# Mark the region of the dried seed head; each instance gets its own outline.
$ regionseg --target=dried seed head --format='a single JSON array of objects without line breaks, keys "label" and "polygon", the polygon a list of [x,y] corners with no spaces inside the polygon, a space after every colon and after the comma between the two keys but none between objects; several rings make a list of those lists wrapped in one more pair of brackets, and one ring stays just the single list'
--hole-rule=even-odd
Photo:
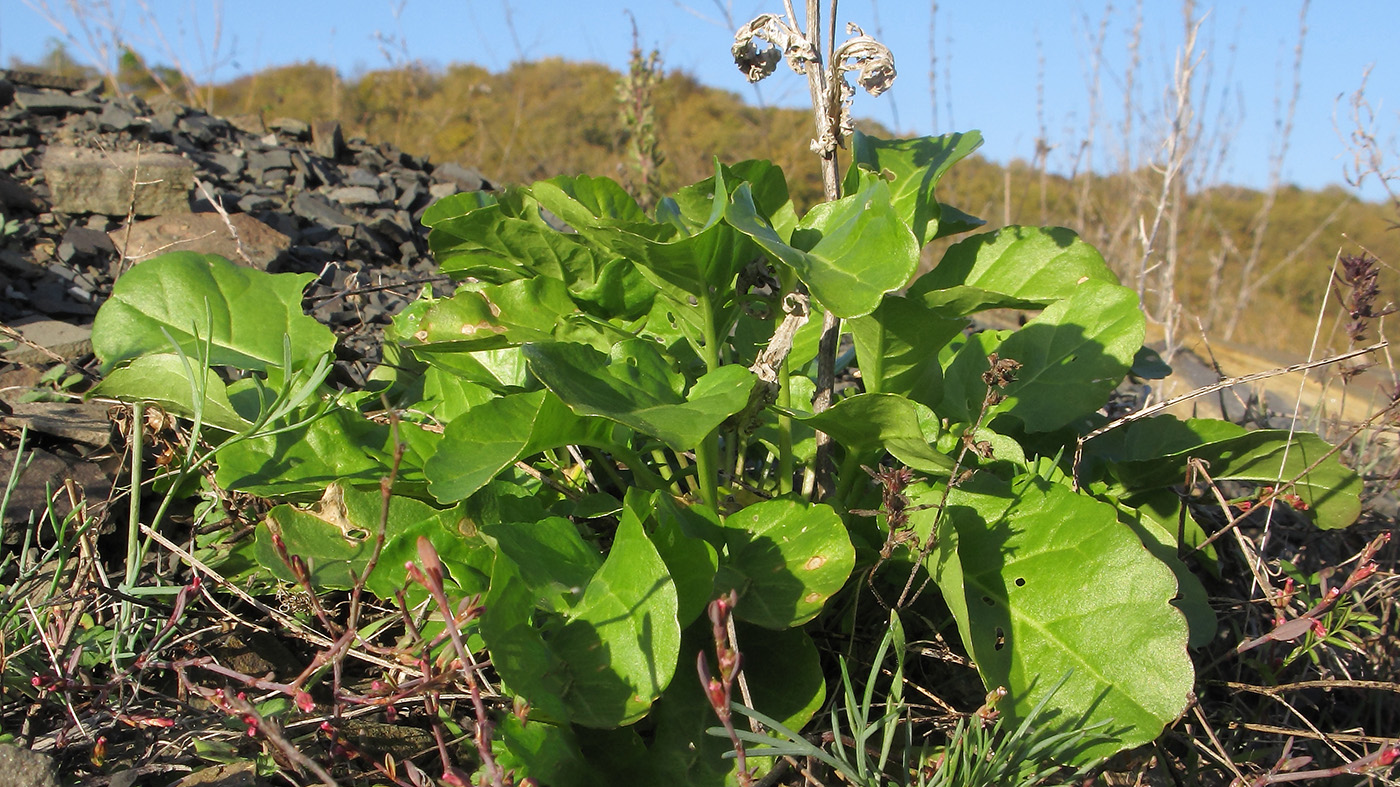
[{"label": "dried seed head", "polygon": [[[762,14],[737,30],[731,50],[736,64],[750,82],[757,82],[774,72],[779,58],[785,56],[791,68],[798,73],[804,73],[808,62],[816,60],[816,53],[810,42],[794,27],[775,14]],[[756,41],[763,41],[768,45],[761,48]]]}]

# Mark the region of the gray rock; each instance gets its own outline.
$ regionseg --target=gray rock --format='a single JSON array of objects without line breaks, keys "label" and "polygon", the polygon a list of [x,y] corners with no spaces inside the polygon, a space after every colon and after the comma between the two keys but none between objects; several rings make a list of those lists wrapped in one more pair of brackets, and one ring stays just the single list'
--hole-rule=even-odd
[{"label": "gray rock", "polygon": [[15,93],[15,89],[12,83],[4,79],[0,79],[0,109],[8,106],[13,100]]},{"label": "gray rock", "polygon": [[271,130],[290,136],[298,140],[307,140],[311,134],[311,127],[305,122],[298,119],[286,117],[281,117],[267,121],[267,127]]},{"label": "gray rock", "polygon": [[0,787],[57,787],[58,783],[53,762],[48,756],[9,744],[0,744]]},{"label": "gray rock", "polygon": [[210,159],[212,164],[222,170],[224,174],[231,178],[237,178],[242,174],[245,168],[245,164],[244,159],[231,153],[225,153],[219,152],[213,154]]},{"label": "gray rock", "polygon": [[98,258],[104,259],[117,251],[105,232],[82,226],[74,225],[66,231],[57,249],[57,255],[63,262],[71,262],[75,257]]},{"label": "gray rock", "polygon": [[137,125],[136,117],[133,112],[114,102],[104,105],[98,119],[99,127],[104,131],[125,131]]},{"label": "gray rock", "polygon": [[371,206],[381,204],[382,200],[376,189],[362,186],[348,186],[331,190],[327,195],[332,200],[341,204],[361,206],[366,205]]},{"label": "gray rock", "polygon": [[99,109],[102,105],[91,99],[62,92],[36,91],[20,88],[15,91],[14,100],[19,107],[34,113],[60,115],[76,112],[84,112]]},{"label": "gray rock", "polygon": [[352,217],[330,203],[322,196],[303,191],[293,198],[291,205],[293,212],[305,219],[314,223],[335,228],[353,228],[356,222]]},{"label": "gray rock", "polygon": [[262,211],[280,210],[286,208],[286,200],[268,194],[252,193],[241,197],[236,204],[242,213],[254,213]]},{"label": "gray rock", "polygon": [[251,152],[248,156],[247,165],[251,175],[256,179],[261,179],[266,170],[273,169],[281,169],[290,171],[293,166],[291,153],[284,149],[271,149],[273,150]]},{"label": "gray rock", "polygon": [[345,152],[345,145],[340,124],[335,121],[320,121],[313,124],[311,129],[313,149],[317,155],[333,161],[341,159]]},{"label": "gray rock", "polygon": [[50,146],[45,153],[42,165],[49,189],[52,211],[63,213],[97,213],[112,216],[125,216],[130,209],[138,217],[189,212],[189,194],[194,178],[194,166],[189,160],[170,154],[91,150],[64,146]]},{"label": "gray rock", "polygon": [[0,170],[13,170],[17,165],[26,160],[27,155],[27,151],[17,148],[4,148],[0,150]]},{"label": "gray rock", "polygon": [[374,189],[382,187],[383,181],[380,176],[361,168],[351,168],[346,174],[345,183],[349,186],[366,187]]},{"label": "gray rock", "polygon": [[[24,337],[27,342],[3,353],[3,358],[6,362],[36,365],[48,365],[54,363],[53,356],[70,361],[75,360],[92,352],[91,327],[42,317],[28,317],[13,321],[10,326]],[[31,343],[48,351],[36,349]]]},{"label": "gray rock", "polygon": [[463,190],[455,183],[435,183],[430,186],[428,191],[433,201],[458,193]]},{"label": "gray rock", "polygon": [[459,191],[475,191],[492,188],[490,184],[478,170],[467,168],[452,162],[447,162],[436,167],[431,174],[435,183],[452,183],[459,187]]},{"label": "gray rock", "polygon": [[15,401],[10,405],[13,412],[4,418],[11,426],[28,427],[31,432],[41,433],[95,447],[107,446],[111,437],[111,422],[108,416],[108,405],[97,402],[70,403],[62,402],[25,402]]},{"label": "gray rock", "polygon": [[226,119],[231,126],[241,131],[255,136],[264,134],[268,131],[260,115],[252,114],[241,114],[227,117]]}]

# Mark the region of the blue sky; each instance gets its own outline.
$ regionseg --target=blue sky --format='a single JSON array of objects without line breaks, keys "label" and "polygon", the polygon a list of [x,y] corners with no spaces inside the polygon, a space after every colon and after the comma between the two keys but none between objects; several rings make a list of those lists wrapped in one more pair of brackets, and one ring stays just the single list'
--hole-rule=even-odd
[{"label": "blue sky", "polygon": [[[1125,153],[1139,166],[1158,154],[1171,71],[1184,37],[1181,1],[1143,0],[1141,40],[1134,80],[1132,137],[1125,143],[1123,121],[1130,34],[1139,5],[1135,0],[943,0],[938,4],[900,0],[843,0],[836,17],[842,26],[852,20],[893,49],[900,75],[892,91],[877,99],[861,94],[855,111],[912,135],[979,128],[987,141],[981,152],[995,160],[1032,159],[1041,129],[1053,147],[1048,160],[1053,171],[1069,172],[1088,139],[1096,168],[1112,168]],[[805,105],[806,83],[785,68],[752,89],[728,59],[732,28],[761,12],[783,10],[780,0],[634,0],[628,1],[503,0],[237,0],[223,4],[207,0],[75,0],[91,12],[91,26],[101,38],[108,19],[151,60],[168,62],[173,50],[194,75],[228,79],[273,65],[309,60],[334,63],[347,77],[409,58],[436,65],[467,61],[501,70],[514,60],[554,56],[624,67],[632,42],[627,10],[635,15],[644,48],[661,50],[664,68],[688,71],[703,82],[767,104]],[[1196,112],[1202,126],[1201,165],[1193,174],[1194,184],[1234,183],[1259,188],[1267,186],[1293,78],[1294,51],[1299,39],[1301,0],[1196,0],[1202,23],[1197,41]],[[1349,155],[1342,139],[1351,129],[1347,99],[1371,68],[1367,90],[1390,165],[1400,167],[1400,115],[1381,97],[1400,97],[1400,49],[1392,41],[1400,25],[1400,3],[1395,0],[1315,0],[1307,11],[1298,106],[1279,178],[1308,188],[1341,182]],[[39,12],[53,8],[78,43],[69,48],[84,60],[86,36],[65,9],[70,0],[0,0],[0,62],[40,57],[48,39],[62,36]],[[1097,110],[1090,105],[1094,41],[1105,18]],[[1362,195],[1378,199],[1383,193],[1373,182]],[[214,31],[219,20],[223,31],[216,51]]]}]

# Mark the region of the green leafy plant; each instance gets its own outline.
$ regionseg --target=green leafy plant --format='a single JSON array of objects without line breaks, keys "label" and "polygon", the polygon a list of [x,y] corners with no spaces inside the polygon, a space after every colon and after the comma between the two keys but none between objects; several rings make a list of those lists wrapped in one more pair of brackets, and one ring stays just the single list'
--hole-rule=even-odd
[{"label": "green leafy plant", "polygon": [[[798,214],[782,171],[763,160],[715,165],[714,176],[662,198],[650,213],[611,179],[579,176],[442,199],[424,214],[432,253],[459,285],[451,297],[422,296],[395,318],[372,389],[337,393],[325,384],[334,339],[300,311],[304,276],[266,274],[188,252],[146,261],[118,281],[93,330],[106,378],[98,392],[193,418],[210,449],[184,457],[183,474],[212,462],[217,486],[279,501],[235,557],[282,581],[303,580],[319,591],[363,585],[378,596],[423,604],[427,593],[405,566],[428,545],[440,563],[431,591],[442,610],[477,598],[480,611],[448,629],[472,650],[485,650],[506,695],[528,710],[529,725],[506,713],[483,759],[495,779],[506,769],[555,785],[626,779],[721,783],[731,772],[725,741],[706,734],[712,703],[687,666],[713,637],[705,606],[732,591],[735,638],[751,692],[740,712],[780,732],[813,723],[828,691],[812,632],[830,636],[855,598],[907,609],[931,585],[987,688],[1006,688],[999,710],[1012,736],[969,737],[968,751],[1010,746],[1009,775],[1052,751],[1079,768],[1153,739],[1185,709],[1195,678],[1187,644],[1211,639],[1215,620],[1183,555],[1205,539],[1173,491],[1193,458],[1209,460],[1214,477],[1291,489],[1319,527],[1344,527],[1357,517],[1359,482],[1317,437],[1164,416],[1110,422],[1099,412],[1124,376],[1161,374],[1134,291],[1121,285],[1097,251],[1067,229],[1011,226],[957,241],[930,272],[918,276],[920,249],[933,240],[974,231],[981,221],[937,200],[938,179],[982,142],[977,132],[895,141],[852,132],[844,177],[834,171],[844,113],[830,112],[818,138],[832,199]],[[844,728],[864,738],[893,728],[870,720],[872,697],[855,698],[847,675]],[[1025,311],[1019,330],[967,332],[972,316],[993,308]],[[826,61],[859,60],[877,84],[883,55],[862,35]],[[1031,723],[1097,732],[1017,749]],[[736,53],[760,71],[780,56],[736,44]],[[790,62],[807,70],[811,41],[788,38]],[[787,34],[760,17],[744,41]],[[845,97],[831,73],[823,107],[839,107]],[[839,364],[836,337],[851,335],[852,355]],[[834,394],[838,371],[859,383]],[[855,766],[870,779],[885,763]]]}]

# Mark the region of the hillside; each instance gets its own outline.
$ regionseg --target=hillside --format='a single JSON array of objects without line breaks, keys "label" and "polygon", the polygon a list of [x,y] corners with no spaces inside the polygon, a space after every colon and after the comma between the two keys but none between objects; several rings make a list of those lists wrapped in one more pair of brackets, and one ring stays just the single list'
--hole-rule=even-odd
[{"label": "hillside", "polygon": [[[1176,189],[1157,222],[1161,175],[1151,169],[1063,178],[1019,160],[1004,166],[975,157],[957,166],[944,181],[941,198],[987,220],[989,228],[1014,223],[1063,224],[1095,243],[1128,283],[1141,279],[1146,311],[1158,322],[1172,318],[1179,339],[1198,335],[1197,320],[1212,338],[1298,353],[1307,351],[1335,255],[1361,253],[1362,245],[1384,261],[1400,260],[1400,239],[1388,231],[1396,215],[1391,206],[1362,202],[1339,187],[1318,191],[1284,187],[1269,200],[1263,191],[1220,185],[1191,193]],[[329,66],[312,63],[273,68],[224,84],[186,88],[177,74],[129,55],[118,77],[122,90],[153,97],[165,90],[217,114],[341,121],[348,136],[387,142],[440,163],[451,161],[479,169],[497,182],[522,183],[569,172],[606,175],[634,187],[618,96],[621,75],[601,65],[548,60],[515,64],[500,73],[462,63],[435,70],[415,65],[371,71],[347,80]],[[808,150],[810,120],[804,111],[749,106],[738,94],[706,87],[682,72],[659,74],[653,95],[657,144],[662,160],[655,178],[661,192],[706,177],[718,159],[769,158],[784,168],[798,206],[810,205],[821,193],[816,163]],[[44,67],[81,71],[58,50]],[[1158,226],[1150,254],[1145,254],[1142,231]],[[1388,266],[1382,292],[1394,292],[1399,281]],[[862,130],[891,137],[889,130],[867,121]],[[1342,321],[1330,317],[1324,327],[1330,331]]]}]

